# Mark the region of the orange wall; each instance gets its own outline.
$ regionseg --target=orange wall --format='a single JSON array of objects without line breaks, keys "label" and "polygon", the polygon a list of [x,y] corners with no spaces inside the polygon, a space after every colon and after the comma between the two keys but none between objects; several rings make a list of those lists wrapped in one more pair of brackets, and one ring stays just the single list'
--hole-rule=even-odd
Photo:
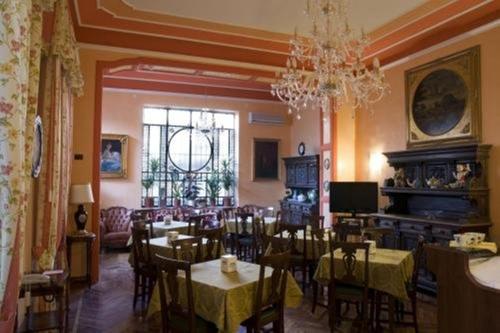
[{"label": "orange wall", "polygon": [[[500,101],[500,28],[498,27],[421,56],[389,69],[385,73],[392,92],[374,107],[373,114],[362,110],[357,113],[356,126],[356,180],[376,180],[381,184],[384,178],[393,176],[393,171],[380,156],[380,152],[389,151],[406,149],[406,132],[404,82],[404,71],[446,55],[477,45],[481,45],[482,116],[483,143],[492,144],[489,173],[490,199],[490,213],[493,224],[492,236],[496,241],[500,241],[500,177],[500,113],[499,109]],[[388,202],[381,197],[381,208]]]},{"label": "orange wall", "polygon": [[305,155],[314,155],[320,153],[320,119],[321,113],[319,109],[309,107],[301,113],[301,119],[299,120],[294,117],[291,129],[291,135],[290,156],[298,156],[297,148],[300,142],[304,142],[305,146]]},{"label": "orange wall", "polygon": [[[232,99],[210,98],[193,96],[158,93],[139,92],[111,89],[105,89],[103,96],[102,133],[124,134],[129,135],[128,179],[106,179],[101,181],[101,207],[120,205],[132,208],[140,208],[141,183],[140,179],[142,146],[142,111],[144,106],[168,106],[200,108],[207,107],[216,110],[225,110],[236,111],[239,122],[238,196],[240,205],[252,203],[267,206],[271,205],[278,206],[278,200],[282,198],[284,187],[282,180],[253,182],[252,178],[253,170],[253,138],[279,139],[280,158],[288,155],[290,150],[290,124],[279,126],[248,124],[248,112],[281,114],[285,117],[286,111],[284,106],[277,103],[244,101]],[[285,171],[281,163],[281,175]]]}]

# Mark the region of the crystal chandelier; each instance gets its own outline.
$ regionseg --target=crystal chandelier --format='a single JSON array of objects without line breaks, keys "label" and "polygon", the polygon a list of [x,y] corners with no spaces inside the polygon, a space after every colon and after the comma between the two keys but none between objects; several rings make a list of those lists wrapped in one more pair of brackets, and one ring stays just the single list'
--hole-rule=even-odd
[{"label": "crystal chandelier", "polygon": [[213,115],[213,113],[209,112],[209,109],[205,108],[203,108],[200,115],[199,119],[195,124],[195,129],[204,134],[208,134],[213,131],[215,127],[215,123]]},{"label": "crystal chandelier", "polygon": [[388,88],[376,57],[370,69],[362,61],[364,51],[370,41],[363,31],[360,36],[356,36],[351,29],[347,20],[346,9],[346,0],[307,0],[305,13],[312,23],[311,38],[299,37],[296,29],[294,37],[290,42],[290,52],[286,64],[286,69],[280,76],[277,83],[272,84],[272,94],[288,105],[288,114],[296,113],[297,119],[301,118],[300,111],[310,103],[322,108],[323,112],[329,112],[331,107],[336,111],[340,105],[348,101],[349,95],[352,99],[354,108],[365,107],[380,100],[385,94]]}]

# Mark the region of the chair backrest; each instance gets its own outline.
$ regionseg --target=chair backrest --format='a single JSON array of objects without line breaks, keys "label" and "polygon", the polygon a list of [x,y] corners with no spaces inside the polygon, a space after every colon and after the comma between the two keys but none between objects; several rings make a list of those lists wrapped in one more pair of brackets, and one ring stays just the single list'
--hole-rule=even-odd
[{"label": "chair backrest", "polygon": [[263,237],[263,254],[266,255],[281,253],[285,252],[290,251],[290,244],[289,240],[285,238],[277,237],[271,235],[264,234]]},{"label": "chair backrest", "polygon": [[[280,238],[284,239],[284,232],[287,231],[287,238],[289,242],[289,246],[291,255],[303,255],[305,261],[307,257],[307,225],[285,224],[285,223],[281,225],[280,232]],[[302,242],[302,251],[299,250],[299,242]],[[301,240],[298,233],[302,233],[302,238]]]},{"label": "chair backrest", "polygon": [[150,232],[145,228],[139,225],[135,225],[131,228],[132,232],[132,248],[134,267],[137,268],[143,265],[152,265],[152,259],[150,249]]},{"label": "chair backrest", "polygon": [[280,230],[282,222],[283,224],[282,217],[282,213],[280,210],[276,212],[275,221],[275,233],[278,233]]},{"label": "chair backrest", "polygon": [[[259,332],[262,325],[260,324],[262,312],[271,307],[283,314],[284,305],[289,264],[290,260],[290,253],[287,252],[276,254],[263,256],[260,260],[260,266],[259,279],[256,296],[256,300],[254,309],[255,317],[255,331]],[[271,268],[272,268],[272,274],[269,283],[266,283],[265,270]],[[265,283],[268,296],[264,300],[264,287]]]},{"label": "chair backrest", "polygon": [[238,235],[250,235],[250,233],[248,229],[248,227],[249,223],[253,228],[254,217],[254,213],[249,213],[239,212],[235,214],[235,233]]},{"label": "chair backrest", "polygon": [[218,228],[222,225],[221,224],[219,220],[218,215],[216,212],[208,212],[206,213],[198,215],[201,217],[199,229],[211,229]]},{"label": "chair backrest", "polygon": [[188,221],[188,235],[196,235],[201,225],[203,217],[202,215],[193,215],[195,216],[190,216],[187,221]]},{"label": "chair backrest", "polygon": [[342,220],[334,225],[334,230],[336,234],[336,240],[341,242],[345,242],[348,241],[348,236],[352,235],[361,236],[362,234],[362,222],[360,221],[354,221]]},{"label": "chair backrest", "polygon": [[[382,227],[373,227],[369,228],[366,228],[362,230],[363,235],[369,240],[373,240],[377,243],[377,247],[382,247],[389,248],[386,246],[382,246],[387,242],[384,242],[384,239],[390,238],[394,239],[394,236],[395,232],[394,228]],[[396,248],[396,245],[394,240],[393,245],[394,246],[388,247],[391,248]]]},{"label": "chair backrest", "polygon": [[[365,292],[368,293],[369,275],[369,243],[353,242],[332,242],[330,245],[330,283],[332,283],[334,289],[337,281],[354,285],[365,288]],[[342,276],[339,276],[334,262],[335,252],[338,248],[341,250],[342,258]],[[358,263],[358,259],[362,258],[363,260],[362,272],[361,276],[356,275]]]},{"label": "chair backrest", "polygon": [[423,265],[424,257],[424,250],[425,240],[424,236],[420,235],[419,234],[416,248],[413,251],[414,266],[412,274],[411,285],[411,290],[415,292],[416,292],[419,275],[420,270]]},{"label": "chair backrest", "polygon": [[207,239],[205,246],[205,254],[202,253],[202,261],[207,261],[217,259],[222,255],[222,241],[224,230],[223,226],[219,228],[207,229],[199,229],[197,236]]},{"label": "chair backrest", "polygon": [[102,211],[103,219],[104,224],[107,232],[118,232],[127,231],[130,227],[131,220],[132,210],[125,207],[121,207],[115,206],[117,207],[111,207],[106,209]]},{"label": "chair backrest", "polygon": [[314,262],[318,261],[320,257],[329,252],[329,244],[332,240],[331,231],[330,229],[321,228],[317,229],[313,227],[310,231],[312,241],[312,245],[311,249],[312,253],[312,258]]},{"label": "chair backrest", "polygon": [[174,258],[190,262],[191,263],[196,263],[201,261],[202,241],[202,237],[194,237],[192,238],[182,239],[171,241],[171,245],[173,250],[173,256]]},{"label": "chair backrest", "polygon": [[240,213],[245,213],[262,214],[266,211],[265,207],[251,204],[248,204],[243,206],[238,209]]},{"label": "chair backrest", "polygon": [[[194,305],[194,300],[191,276],[191,267],[189,262],[166,258],[156,254],[155,260],[158,271],[158,278],[162,319],[163,332],[170,332],[170,318],[174,315],[183,319],[188,327],[190,333],[196,333],[196,323]],[[184,291],[180,287],[178,276],[178,271],[183,271],[185,280],[185,288],[187,303],[187,309],[183,308],[180,301],[180,292]],[[170,302],[167,301],[167,291],[170,298]]]},{"label": "chair backrest", "polygon": [[324,227],[324,223],[325,217],[320,215],[303,215],[302,220],[303,220],[303,224],[307,224],[311,226],[311,229],[323,229]]},{"label": "chair backrest", "polygon": [[235,214],[237,213],[237,209],[235,208],[223,208],[222,213],[223,218],[225,221],[226,222],[229,220],[235,219]]}]

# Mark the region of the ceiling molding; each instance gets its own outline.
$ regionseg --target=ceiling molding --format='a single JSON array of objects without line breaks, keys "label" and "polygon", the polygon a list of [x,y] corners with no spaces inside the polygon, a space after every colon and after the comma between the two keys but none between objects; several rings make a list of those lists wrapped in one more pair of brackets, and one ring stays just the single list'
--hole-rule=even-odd
[{"label": "ceiling molding", "polygon": [[[117,48],[140,50],[160,55],[167,54],[200,59],[205,62],[218,61],[276,68],[283,68],[286,62],[288,47],[287,43],[276,41],[286,35],[254,29],[237,27],[224,24],[209,22],[138,10],[120,0],[72,0],[70,5],[74,20],[76,37],[79,42]],[[383,65],[394,62],[500,18],[500,0],[430,0],[419,7],[371,32],[372,42],[366,53],[365,60],[369,61],[377,55]]]}]

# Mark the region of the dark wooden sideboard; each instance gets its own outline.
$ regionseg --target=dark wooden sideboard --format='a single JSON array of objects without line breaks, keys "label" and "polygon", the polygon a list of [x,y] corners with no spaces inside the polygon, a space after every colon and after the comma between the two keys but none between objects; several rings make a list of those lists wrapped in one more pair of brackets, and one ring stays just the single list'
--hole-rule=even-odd
[{"label": "dark wooden sideboard", "polygon": [[[301,224],[303,216],[312,215],[319,215],[318,192],[319,194],[319,155],[309,155],[311,156],[288,157],[283,159],[285,163],[286,173],[286,179],[285,186],[290,189],[297,195],[304,194],[307,199],[301,202],[292,198],[285,199],[280,202],[282,217],[285,222],[295,224]],[[316,191],[315,199],[312,200],[306,196],[311,191]]]},{"label": "dark wooden sideboard", "polygon": [[[427,242],[447,245],[453,238],[453,234],[473,231],[487,233],[491,224],[489,216],[489,194],[487,173],[490,145],[469,144],[465,145],[435,148],[417,149],[384,153],[387,157],[390,166],[405,174],[399,179],[404,179],[404,186],[385,186],[380,188],[381,194],[389,198],[389,204],[382,213],[371,215],[375,218],[377,226],[394,228],[394,236],[386,237],[383,241],[385,246],[411,250],[415,248],[419,236],[423,236]],[[436,288],[435,276],[423,268],[419,277],[419,289],[435,293]],[[457,186],[454,174],[459,166],[467,166],[470,170],[463,185]],[[426,182],[433,177],[440,183],[432,187]]]}]

